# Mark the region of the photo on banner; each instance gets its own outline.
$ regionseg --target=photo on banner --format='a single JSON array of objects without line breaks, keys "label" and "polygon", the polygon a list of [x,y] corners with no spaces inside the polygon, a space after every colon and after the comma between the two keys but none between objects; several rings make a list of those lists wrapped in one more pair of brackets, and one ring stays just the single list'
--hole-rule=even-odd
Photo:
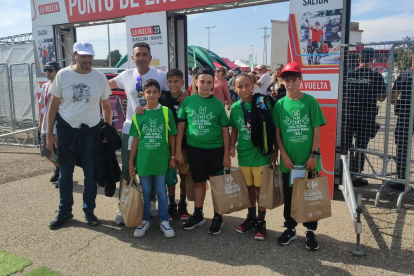
[{"label": "photo on banner", "polygon": [[43,72],[43,68],[46,63],[52,61],[56,61],[56,53],[53,26],[46,26],[40,27],[33,28],[32,37],[33,35],[35,57],[36,69],[36,77],[45,77],[45,73]]},{"label": "photo on banner", "polygon": [[[158,12],[156,13],[152,13],[126,17],[127,39],[128,56],[131,57],[133,53],[132,47],[135,43],[140,42],[148,43],[151,49],[152,60],[149,66],[166,72],[168,72],[168,52],[167,18],[166,12]],[[133,62],[131,58],[128,58],[128,64],[129,68],[133,68],[136,66]]]}]

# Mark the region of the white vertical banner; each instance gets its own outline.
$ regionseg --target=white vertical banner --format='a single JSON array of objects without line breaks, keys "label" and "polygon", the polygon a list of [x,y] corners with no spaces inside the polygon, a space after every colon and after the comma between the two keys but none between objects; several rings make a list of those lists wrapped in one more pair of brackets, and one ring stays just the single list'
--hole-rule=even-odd
[{"label": "white vertical banner", "polygon": [[133,50],[132,48],[135,43],[140,42],[148,43],[151,49],[152,60],[149,66],[167,72],[169,68],[168,53],[167,17],[166,12],[156,12],[158,13],[153,13],[130,16],[126,17],[128,60],[128,67],[131,68],[136,67],[131,58]]}]

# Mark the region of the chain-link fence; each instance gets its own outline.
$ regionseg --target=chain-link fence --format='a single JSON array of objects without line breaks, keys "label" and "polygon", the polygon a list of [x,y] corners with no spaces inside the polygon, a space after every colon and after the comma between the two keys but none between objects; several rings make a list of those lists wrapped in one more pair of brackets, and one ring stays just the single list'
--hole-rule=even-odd
[{"label": "chain-link fence", "polygon": [[10,82],[9,69],[7,64],[3,63],[0,66],[0,99],[1,97],[0,106],[0,134],[10,133],[14,131],[13,118],[13,111],[11,103],[10,92]]},{"label": "chain-link fence", "polygon": [[37,97],[35,94],[34,85],[35,79],[33,73],[33,66],[27,63],[10,64],[9,68],[6,64],[0,64],[0,94],[2,100],[0,104],[0,144],[12,145],[37,146],[37,130],[36,130],[38,114]]},{"label": "chain-link fence", "polygon": [[382,184],[378,191],[376,202],[378,204],[380,193],[387,187],[402,191],[397,204],[397,210],[401,205],[401,199],[411,188],[410,183],[414,183],[414,163],[412,151],[412,142],[414,107],[411,95],[414,93],[413,86],[412,51],[414,43],[407,41],[366,44],[342,45],[341,60],[340,87],[338,103],[338,112],[337,145],[340,145],[341,152],[348,152],[349,169],[353,178],[354,187],[368,185],[366,178],[381,180]]}]

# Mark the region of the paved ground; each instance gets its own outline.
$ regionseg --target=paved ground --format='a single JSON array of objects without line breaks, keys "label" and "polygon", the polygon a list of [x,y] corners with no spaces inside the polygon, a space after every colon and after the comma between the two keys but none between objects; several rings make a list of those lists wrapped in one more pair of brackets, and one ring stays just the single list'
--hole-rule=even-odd
[{"label": "paved ground", "polygon": [[[332,206],[332,217],[321,221],[317,234],[321,249],[317,252],[310,252],[305,249],[304,243],[305,229],[301,226],[297,228],[300,237],[287,247],[278,246],[276,240],[283,230],[282,207],[267,213],[268,239],[263,242],[254,241],[253,233],[242,235],[235,232],[235,227],[243,221],[245,211],[224,216],[224,231],[218,236],[207,235],[212,216],[212,203],[209,195],[205,205],[206,225],[189,232],[182,230],[180,221],[174,221],[172,225],[176,232],[176,238],[166,239],[158,227],[158,219],[153,219],[151,228],[143,238],[133,238],[133,229],[114,224],[114,217],[117,207],[117,198],[106,198],[100,190],[97,200],[96,214],[103,224],[93,228],[84,223],[81,205],[82,199],[82,171],[77,167],[74,177],[74,220],[58,231],[51,231],[47,226],[56,214],[58,203],[58,191],[49,181],[53,168],[44,159],[37,155],[37,150],[0,146],[0,249],[30,259],[34,263],[24,273],[41,266],[45,266],[64,275],[229,275],[412,275],[414,271],[414,208],[413,192],[405,198],[402,213],[395,213],[396,194],[384,194],[379,208],[373,207],[377,183],[357,191],[362,193],[364,207],[362,244],[367,253],[366,257],[354,257],[349,253],[356,239],[350,217],[340,192],[336,191]],[[189,211],[194,207],[190,201]]]}]

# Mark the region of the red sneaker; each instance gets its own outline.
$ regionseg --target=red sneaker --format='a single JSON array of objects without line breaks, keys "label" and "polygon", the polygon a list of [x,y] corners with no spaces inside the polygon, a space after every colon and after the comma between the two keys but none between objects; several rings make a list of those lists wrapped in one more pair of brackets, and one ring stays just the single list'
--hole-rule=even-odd
[{"label": "red sneaker", "polygon": [[181,203],[181,201],[178,205],[178,213],[180,217],[180,220],[188,220],[189,218],[189,214],[187,210],[187,203]]},{"label": "red sneaker", "polygon": [[247,217],[245,221],[235,229],[239,233],[245,233],[253,229],[255,229],[255,219],[250,218],[250,217],[248,214]]},{"label": "red sneaker", "polygon": [[263,220],[264,219],[259,217],[257,220],[256,230],[255,237],[256,240],[264,240],[266,236],[266,222]]}]

